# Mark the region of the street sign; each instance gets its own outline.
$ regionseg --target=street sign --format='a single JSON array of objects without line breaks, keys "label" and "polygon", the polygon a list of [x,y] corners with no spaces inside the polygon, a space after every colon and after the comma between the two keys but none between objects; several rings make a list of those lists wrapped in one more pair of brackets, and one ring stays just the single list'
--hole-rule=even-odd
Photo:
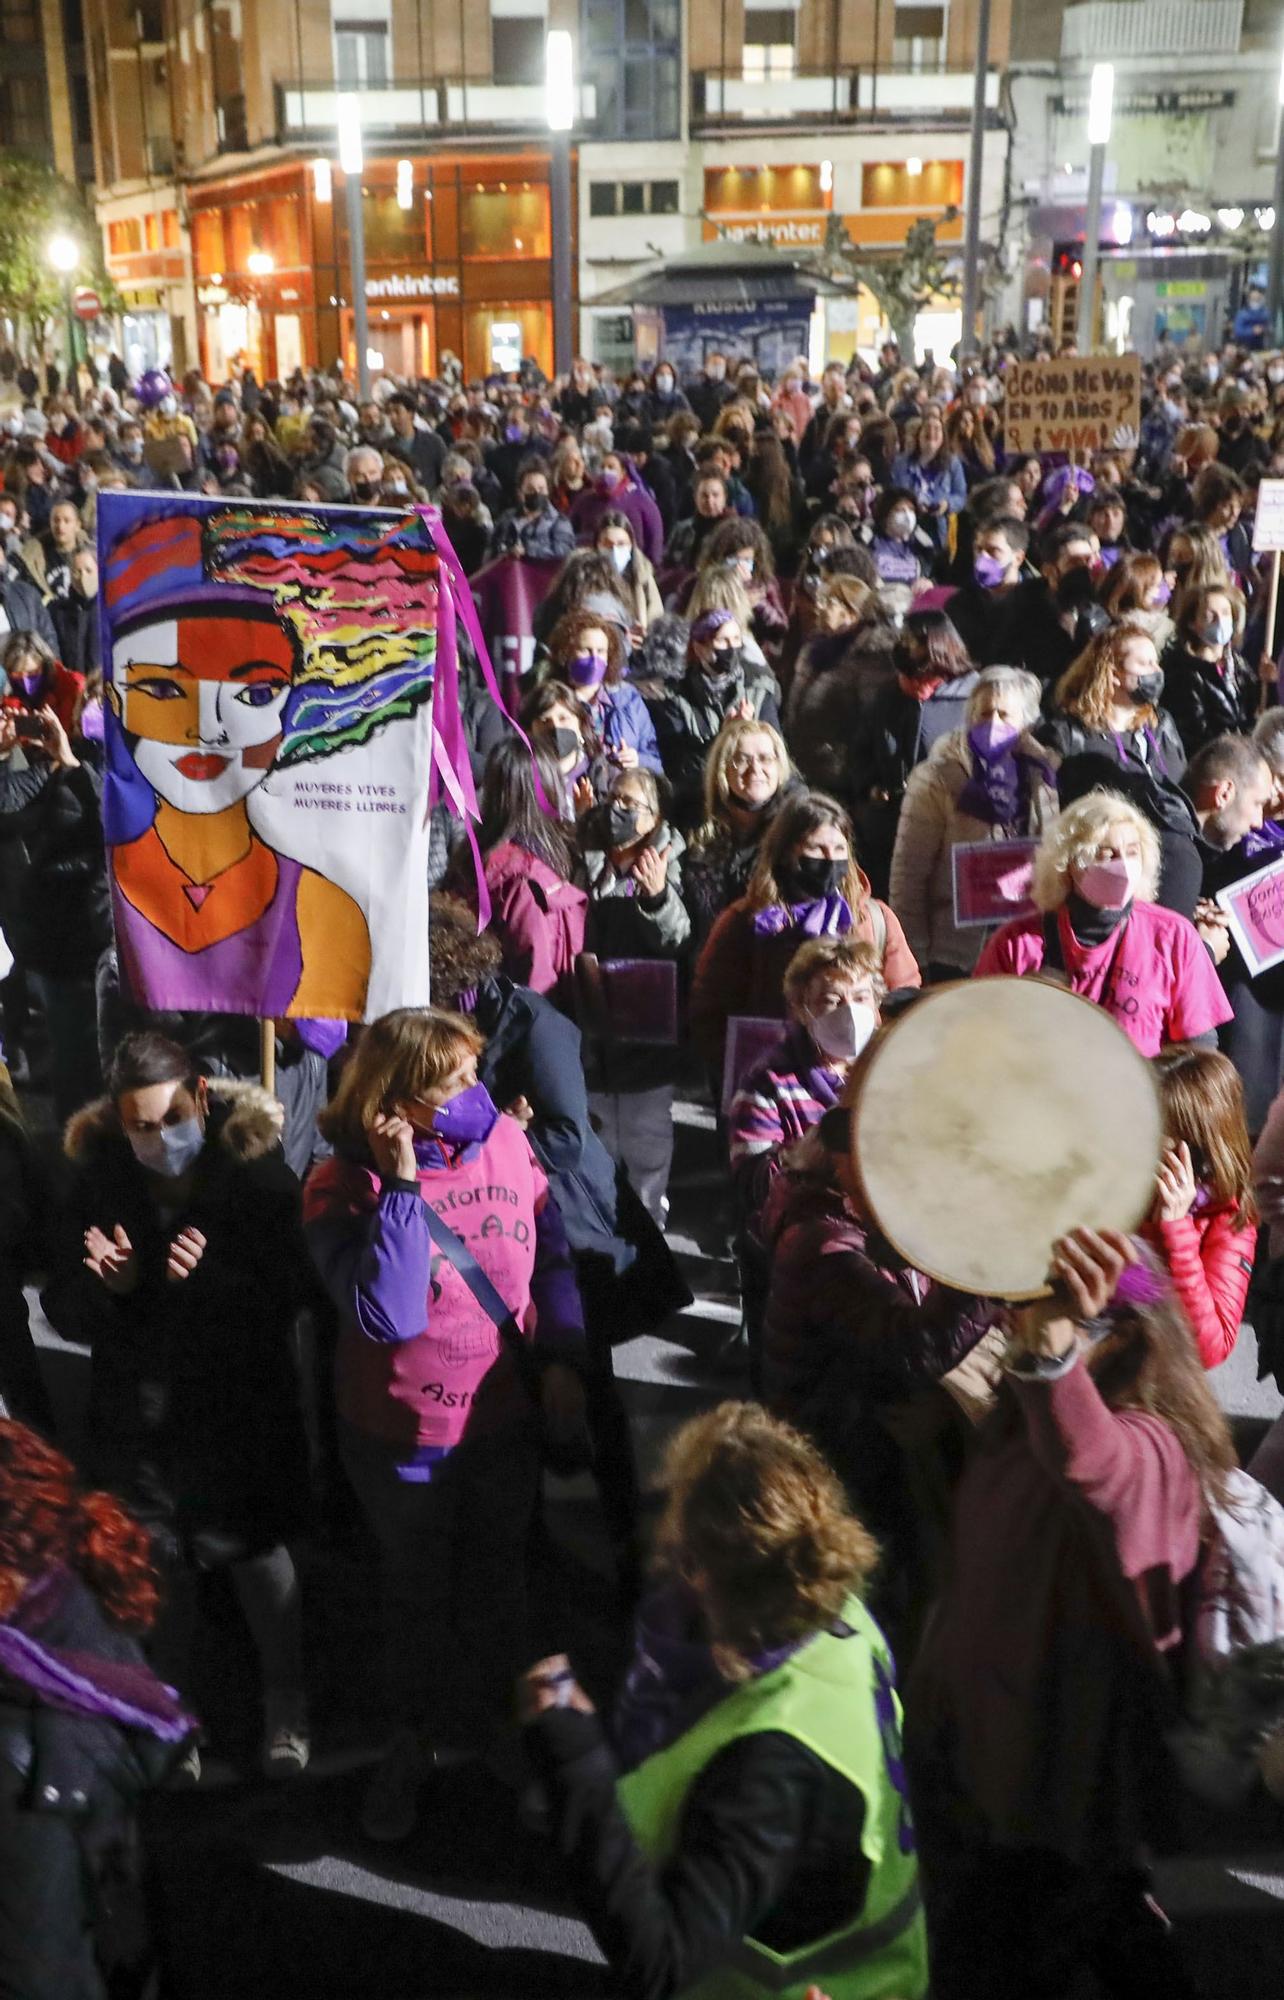
[{"label": "street sign", "polygon": [[87,287],[77,288],[73,301],[73,309],[77,317],[84,321],[91,321],[100,316],[102,309],[101,299],[96,291]]}]

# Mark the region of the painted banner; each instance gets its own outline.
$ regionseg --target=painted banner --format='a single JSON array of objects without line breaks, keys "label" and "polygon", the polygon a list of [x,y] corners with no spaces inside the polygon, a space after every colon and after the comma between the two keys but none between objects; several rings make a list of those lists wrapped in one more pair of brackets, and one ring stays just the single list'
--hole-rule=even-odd
[{"label": "painted banner", "polygon": [[1034,913],[1030,892],[1037,841],[1023,839],[956,844],[951,851],[955,926],[959,928],[999,924]]},{"label": "painted banner", "polygon": [[1136,447],[1140,423],[1140,358],[1136,353],[1116,356],[1071,357],[1019,363],[1007,370],[1002,415],[1005,451],[1046,453]]},{"label": "painted banner", "polygon": [[427,814],[439,605],[439,557],[423,517],[350,508],[103,491],[97,507],[107,722],[103,812],[122,983],[137,1002],[152,1008],[353,1020],[428,1001]]},{"label": "painted banner", "polygon": [[540,560],[505,554],[473,574],[471,587],[482,631],[510,715],[515,715],[520,704],[519,681],[533,667],[536,644],[533,623],[535,613],[563,568],[563,560]]},{"label": "painted banner", "polygon": [[1214,899],[1227,915],[1229,927],[1251,978],[1284,961],[1284,859],[1279,859],[1254,873],[1239,880],[1218,893]]}]

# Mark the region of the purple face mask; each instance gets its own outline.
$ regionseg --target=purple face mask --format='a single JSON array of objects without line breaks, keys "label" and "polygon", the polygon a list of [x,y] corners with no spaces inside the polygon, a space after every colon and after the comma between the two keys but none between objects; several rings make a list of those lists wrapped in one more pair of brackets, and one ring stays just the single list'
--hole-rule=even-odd
[{"label": "purple face mask", "polygon": [[1008,574],[1008,564],[1001,559],[981,551],[974,559],[973,569],[974,578],[979,587],[987,589],[995,588],[1002,584]]},{"label": "purple face mask", "polygon": [[1020,735],[1020,730],[995,716],[991,716],[971,726],[967,732],[969,746],[980,758],[987,759],[1000,756],[1016,742]]},{"label": "purple face mask", "polygon": [[1160,580],[1152,595],[1151,608],[1158,609],[1166,607],[1170,602],[1172,595],[1172,586],[1166,577]]},{"label": "purple face mask", "polygon": [[596,689],[606,678],[607,662],[594,655],[583,654],[568,662],[568,676],[572,685],[577,688]]},{"label": "purple face mask", "polygon": [[87,701],[82,710],[79,725],[80,734],[84,740],[91,742],[102,742],[105,730],[103,702],[99,699]]},{"label": "purple face mask", "polygon": [[436,1139],[450,1146],[467,1146],[481,1144],[489,1137],[500,1114],[484,1085],[478,1082],[437,1108],[433,1114],[432,1133]]},{"label": "purple face mask", "polygon": [[40,674],[22,673],[11,676],[11,683],[13,687],[22,698],[33,702],[40,694],[43,676]]}]

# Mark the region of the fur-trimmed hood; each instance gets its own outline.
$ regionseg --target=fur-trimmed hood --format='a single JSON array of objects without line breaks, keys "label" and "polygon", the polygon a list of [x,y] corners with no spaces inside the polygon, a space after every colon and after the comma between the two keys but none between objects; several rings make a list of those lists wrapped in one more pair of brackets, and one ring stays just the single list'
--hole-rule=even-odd
[{"label": "fur-trimmed hood", "polygon": [[[209,1130],[234,1161],[246,1165],[263,1158],[280,1145],[285,1110],[277,1099],[256,1083],[228,1078],[208,1078],[207,1085],[210,1104]],[[113,1101],[105,1096],[88,1104],[72,1116],[64,1128],[63,1147],[67,1158],[80,1165],[114,1144],[126,1142]]]}]

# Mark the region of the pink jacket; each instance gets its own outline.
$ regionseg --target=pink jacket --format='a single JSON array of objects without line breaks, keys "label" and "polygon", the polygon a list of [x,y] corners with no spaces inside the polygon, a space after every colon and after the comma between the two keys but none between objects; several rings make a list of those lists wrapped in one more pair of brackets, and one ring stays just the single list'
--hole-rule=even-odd
[{"label": "pink jacket", "polygon": [[[1105,1007],[1145,1057],[1155,1056],[1167,1044],[1196,1039],[1230,1020],[1233,1014],[1206,948],[1188,919],[1159,905],[1137,902],[1122,929],[1101,945],[1087,949],[1074,935],[1064,908],[1056,913],[1062,953],[1071,989]],[[1044,960],[1043,916],[1038,915],[1004,924],[987,942],[976,965],[976,977],[1004,974],[1023,976],[1041,970]]]},{"label": "pink jacket", "polygon": [[1204,1369],[1216,1368],[1230,1356],[1238,1337],[1253,1266],[1257,1235],[1256,1226],[1243,1223],[1237,1205],[1231,1203],[1176,1220],[1146,1224],[1141,1233],[1169,1268],[1177,1296],[1192,1330]]},{"label": "pink jacket", "polygon": [[573,1012],[573,969],[576,958],[583,950],[588,899],[583,891],[563,880],[549,864],[513,842],[503,842],[485,855],[484,872],[492,903],[491,927],[503,950],[503,972],[511,979],[553,999],[568,1013]]}]

